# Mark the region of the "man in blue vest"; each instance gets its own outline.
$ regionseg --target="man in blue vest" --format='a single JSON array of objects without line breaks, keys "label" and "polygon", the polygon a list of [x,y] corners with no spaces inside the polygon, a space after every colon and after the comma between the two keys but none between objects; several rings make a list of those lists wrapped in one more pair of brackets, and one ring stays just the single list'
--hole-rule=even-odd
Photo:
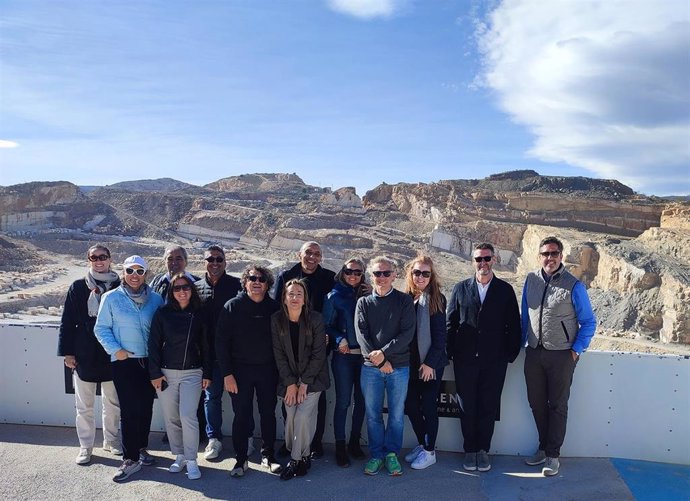
[{"label": "man in blue vest", "polygon": [[529,465],[544,465],[542,471],[543,476],[558,475],[560,450],[565,437],[570,389],[575,368],[580,356],[588,347],[596,327],[596,320],[584,285],[565,269],[563,263],[563,243],[554,236],[541,240],[538,258],[542,268],[528,274],[523,290],[521,316],[523,344],[527,343],[524,371],[529,402],[535,421],[539,437],[537,452],[525,461]]}]

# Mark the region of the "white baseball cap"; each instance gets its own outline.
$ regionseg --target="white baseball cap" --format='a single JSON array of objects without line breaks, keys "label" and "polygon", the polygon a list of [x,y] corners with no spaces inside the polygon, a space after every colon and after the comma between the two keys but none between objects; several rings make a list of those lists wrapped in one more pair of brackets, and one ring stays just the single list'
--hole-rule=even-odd
[{"label": "white baseball cap", "polygon": [[145,261],[142,257],[137,255],[133,255],[126,258],[123,264],[123,267],[130,267],[134,265],[138,265],[145,270],[149,269]]}]

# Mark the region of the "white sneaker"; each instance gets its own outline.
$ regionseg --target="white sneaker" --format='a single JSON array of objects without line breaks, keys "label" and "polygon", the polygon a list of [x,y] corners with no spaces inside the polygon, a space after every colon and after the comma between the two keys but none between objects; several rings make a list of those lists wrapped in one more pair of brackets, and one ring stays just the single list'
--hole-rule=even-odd
[{"label": "white sneaker", "polygon": [[404,460],[409,463],[412,463],[419,455],[424,448],[422,444],[418,445],[413,449],[406,456],[405,454]]},{"label": "white sneaker", "polygon": [[123,455],[123,451],[121,447],[117,444],[114,442],[110,442],[104,439],[103,444],[103,450],[112,454],[116,456],[121,456]]},{"label": "white sneaker", "polygon": [[255,452],[255,448],[254,444],[253,437],[249,437],[248,439],[248,443],[247,456],[249,456]]},{"label": "white sneaker", "polygon": [[83,465],[87,464],[91,461],[92,449],[90,448],[80,448],[80,451],[78,455],[75,460],[76,464]]},{"label": "white sneaker", "polygon": [[201,473],[198,465],[196,460],[187,460],[186,463],[187,471],[187,475],[190,480],[195,480],[201,478]]},{"label": "white sneaker", "polygon": [[182,471],[187,463],[186,459],[185,459],[184,455],[177,455],[175,460],[170,466],[168,470],[171,473],[178,473]]},{"label": "white sneaker", "polygon": [[247,470],[248,468],[248,462],[245,460],[243,463],[237,462],[233,468],[230,472],[230,476],[237,477],[242,477]]},{"label": "white sneaker", "polygon": [[204,458],[207,460],[216,459],[219,455],[223,448],[222,442],[216,438],[211,438],[206,448],[205,449],[205,453]]},{"label": "white sneaker", "polygon": [[422,450],[414,461],[412,463],[410,468],[418,470],[424,469],[436,463],[435,451],[428,451],[422,448]]}]

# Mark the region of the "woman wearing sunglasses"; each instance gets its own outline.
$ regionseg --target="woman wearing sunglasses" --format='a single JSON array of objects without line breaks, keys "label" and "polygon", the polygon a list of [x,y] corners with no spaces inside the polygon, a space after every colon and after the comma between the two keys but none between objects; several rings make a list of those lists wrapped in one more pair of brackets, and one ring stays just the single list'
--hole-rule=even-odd
[{"label": "woman wearing sunglasses", "polygon": [[419,445],[404,457],[413,469],[424,469],[436,463],[435,446],[439,424],[437,410],[437,400],[444,368],[448,363],[446,352],[446,319],[445,314],[446,300],[440,291],[440,285],[431,258],[420,254],[406,265],[406,292],[412,296],[415,304],[417,320],[415,334],[410,346],[410,374],[405,409],[411,423]]},{"label": "woman wearing sunglasses", "polygon": [[64,306],[60,328],[58,354],[64,357],[64,365],[72,369],[76,403],[76,428],[81,450],[76,459],[76,464],[86,464],[90,462],[96,435],[96,426],[94,409],[97,384],[101,384],[102,401],[103,449],[115,455],[122,455],[119,433],[120,410],[116,391],[112,379],[110,358],[94,335],[94,327],[100,302],[104,293],[119,286],[120,282],[119,276],[111,269],[111,257],[109,249],[100,243],[88,248],[87,257],[89,266],[85,277],[74,282],[69,288]]},{"label": "woman wearing sunglasses", "polygon": [[211,379],[212,365],[204,319],[200,313],[201,301],[194,285],[183,271],[172,276],[168,290],[166,304],[155,313],[148,342],[150,379],[160,401],[171,451],[177,457],[168,470],[172,473],[178,473],[186,468],[189,480],[202,477],[197,462],[199,443],[199,424],[197,416],[197,409],[201,391],[209,385]]},{"label": "woman wearing sunglasses", "polygon": [[[336,444],[336,461],[339,467],[350,467],[349,453],[354,459],[363,459],[365,455],[360,446],[360,438],[365,412],[365,405],[360,383],[362,360],[361,350],[356,338],[354,323],[355,308],[358,298],[370,292],[370,287],[365,282],[366,266],[360,258],[352,258],[347,260],[335,278],[336,282],[332,290],[327,296],[324,303],[323,314],[326,332],[334,343],[334,351],[332,359],[332,368],[335,384],[336,400],[333,421]],[[354,405],[352,413],[352,426],[347,449],[345,444],[346,436],[345,430],[347,414],[354,391]]]},{"label": "woman wearing sunglasses", "polygon": [[153,403],[155,393],[150,383],[148,368],[148,341],[151,322],[156,311],[163,303],[161,296],[150,289],[145,280],[148,265],[142,257],[135,255],[127,258],[123,264],[123,283],[115,289],[106,293],[102,298],[94,330],[95,334],[99,341],[111,358],[114,384],[119,398],[121,414],[121,433],[123,449],[123,462],[113,477],[114,481],[121,482],[141,469],[141,465],[151,465],[155,460],[147,451]]},{"label": "woman wearing sunglasses", "polygon": [[291,452],[291,460],[281,473],[281,479],[288,480],[296,476],[306,475],[310,465],[310,446],[316,430],[317,420],[317,406],[321,392],[326,391],[330,385],[326,354],[326,337],[323,319],[320,313],[310,310],[306,285],[302,280],[292,279],[285,284],[281,297],[282,308],[271,316],[271,326],[273,341],[273,349],[279,376],[277,395],[283,398],[286,410],[285,433],[286,448]]}]

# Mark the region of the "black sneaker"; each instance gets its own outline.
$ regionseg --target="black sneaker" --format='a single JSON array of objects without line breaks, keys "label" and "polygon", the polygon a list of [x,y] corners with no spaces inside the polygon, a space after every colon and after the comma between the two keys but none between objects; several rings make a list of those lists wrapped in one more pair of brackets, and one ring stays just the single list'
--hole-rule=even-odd
[{"label": "black sneaker", "polygon": [[345,468],[350,466],[350,462],[349,458],[347,454],[345,442],[344,440],[337,440],[336,443],[336,450],[335,452],[336,462],[339,467]]},{"label": "black sneaker", "polygon": [[266,469],[272,473],[279,473],[282,471],[282,467],[271,454],[268,456],[263,456],[261,462],[261,466]]},{"label": "black sneaker", "polygon": [[299,468],[302,461],[298,461],[293,459],[284,467],[280,475],[280,480],[289,480],[296,476]]},{"label": "black sneaker", "polygon": [[324,453],[322,444],[321,442],[315,443],[312,443],[311,448],[311,456],[310,454],[311,459],[319,459],[323,457]]},{"label": "black sneaker", "polygon": [[303,457],[301,461],[299,461],[296,473],[296,476],[305,476],[308,472],[311,466],[311,462],[309,458]]},{"label": "black sneaker", "polygon": [[140,450],[139,461],[142,465],[147,466],[153,465],[156,461],[156,458],[148,453],[148,452],[145,448]]}]

